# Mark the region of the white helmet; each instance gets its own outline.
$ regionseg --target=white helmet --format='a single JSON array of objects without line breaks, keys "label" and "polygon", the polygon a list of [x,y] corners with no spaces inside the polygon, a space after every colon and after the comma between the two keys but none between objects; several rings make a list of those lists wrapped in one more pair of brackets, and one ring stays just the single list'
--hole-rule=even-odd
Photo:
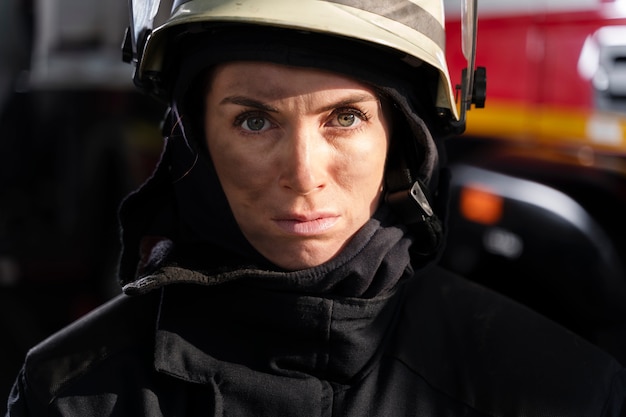
[{"label": "white helmet", "polygon": [[[357,40],[381,49],[396,51],[399,60],[416,67],[426,63],[438,71],[439,79],[434,106],[443,111],[447,111],[451,120],[459,120],[455,97],[454,88],[451,82],[445,55],[444,9],[442,0],[403,0],[391,2],[376,0],[207,0],[142,1],[132,0],[134,17],[129,35],[132,39],[132,51],[130,41],[127,48],[127,60],[134,60],[136,64],[135,81],[140,87],[157,96],[164,96],[171,86],[163,85],[161,77],[168,54],[178,47],[174,39],[189,30],[209,30],[211,26],[227,24],[269,26]],[[152,31],[153,21],[159,13],[167,13],[166,8],[171,3],[172,14]]]}]

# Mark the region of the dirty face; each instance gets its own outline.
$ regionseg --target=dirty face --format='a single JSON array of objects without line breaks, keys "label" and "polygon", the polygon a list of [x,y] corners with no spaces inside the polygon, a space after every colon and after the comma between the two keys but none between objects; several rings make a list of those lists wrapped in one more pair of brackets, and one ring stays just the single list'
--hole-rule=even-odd
[{"label": "dirty face", "polygon": [[319,265],[333,258],[368,220],[377,208],[382,192],[384,168],[389,143],[390,127],[380,100],[370,87],[345,76],[316,69],[300,68],[260,62],[235,62],[219,65],[211,73],[205,100],[205,140],[230,207],[241,230],[253,247],[274,264],[288,270],[297,270]]}]

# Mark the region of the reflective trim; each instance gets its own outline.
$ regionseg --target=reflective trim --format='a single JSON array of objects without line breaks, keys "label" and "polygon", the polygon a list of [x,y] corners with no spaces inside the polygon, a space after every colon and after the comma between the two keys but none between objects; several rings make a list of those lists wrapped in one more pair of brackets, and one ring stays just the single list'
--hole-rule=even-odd
[{"label": "reflective trim", "polygon": [[335,3],[355,8],[385,17],[402,24],[422,33],[431,39],[444,51],[445,46],[445,29],[437,18],[420,6],[408,0],[400,0],[392,3],[379,0],[325,0],[331,3]]},{"label": "reflective trim", "polygon": [[172,12],[173,11],[178,7],[192,0],[174,0],[172,8]]},{"label": "reflective trim", "polygon": [[[387,2],[379,0],[326,0],[327,2],[339,4],[351,7],[382,16],[389,19],[402,24],[424,34],[439,46],[443,51],[445,47],[445,30],[441,22],[434,16],[425,9],[409,0],[399,0],[392,2]],[[193,0],[174,0],[172,11],[178,7]]]}]

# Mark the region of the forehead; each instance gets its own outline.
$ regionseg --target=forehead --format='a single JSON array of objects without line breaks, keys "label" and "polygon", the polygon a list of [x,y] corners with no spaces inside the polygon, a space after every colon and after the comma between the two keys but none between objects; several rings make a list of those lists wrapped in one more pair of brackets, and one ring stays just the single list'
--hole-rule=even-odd
[{"label": "forehead", "polygon": [[211,91],[220,92],[261,94],[266,97],[278,99],[295,95],[307,94],[318,91],[347,90],[358,90],[376,96],[372,87],[367,84],[346,75],[315,68],[291,66],[267,62],[251,61],[238,61],[219,64],[211,70],[208,79],[207,86]]}]

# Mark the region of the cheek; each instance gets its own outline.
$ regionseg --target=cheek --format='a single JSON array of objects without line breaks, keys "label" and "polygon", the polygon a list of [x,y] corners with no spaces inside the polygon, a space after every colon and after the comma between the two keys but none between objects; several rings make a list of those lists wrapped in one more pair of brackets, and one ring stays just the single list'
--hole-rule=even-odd
[{"label": "cheek", "polygon": [[219,132],[208,132],[207,137],[207,145],[220,182],[229,201],[234,210],[241,204],[254,204],[267,188],[270,175],[267,164],[258,152],[252,152],[248,149],[242,149],[236,145],[233,139]]},{"label": "cheek", "polygon": [[379,190],[382,184],[384,175],[388,146],[385,134],[382,132],[376,139],[364,142],[359,148],[359,152],[354,154],[355,156],[350,160],[349,164],[353,179],[358,182],[360,189],[365,193],[367,189],[368,194]]},{"label": "cheek", "polygon": [[359,165],[360,169],[357,193],[360,195],[364,203],[364,208],[369,202],[368,210],[370,217],[378,207],[383,190],[385,170],[386,166],[386,157],[388,150],[388,143],[386,133],[381,131],[380,140],[373,141],[371,145],[363,155],[362,161]]}]

